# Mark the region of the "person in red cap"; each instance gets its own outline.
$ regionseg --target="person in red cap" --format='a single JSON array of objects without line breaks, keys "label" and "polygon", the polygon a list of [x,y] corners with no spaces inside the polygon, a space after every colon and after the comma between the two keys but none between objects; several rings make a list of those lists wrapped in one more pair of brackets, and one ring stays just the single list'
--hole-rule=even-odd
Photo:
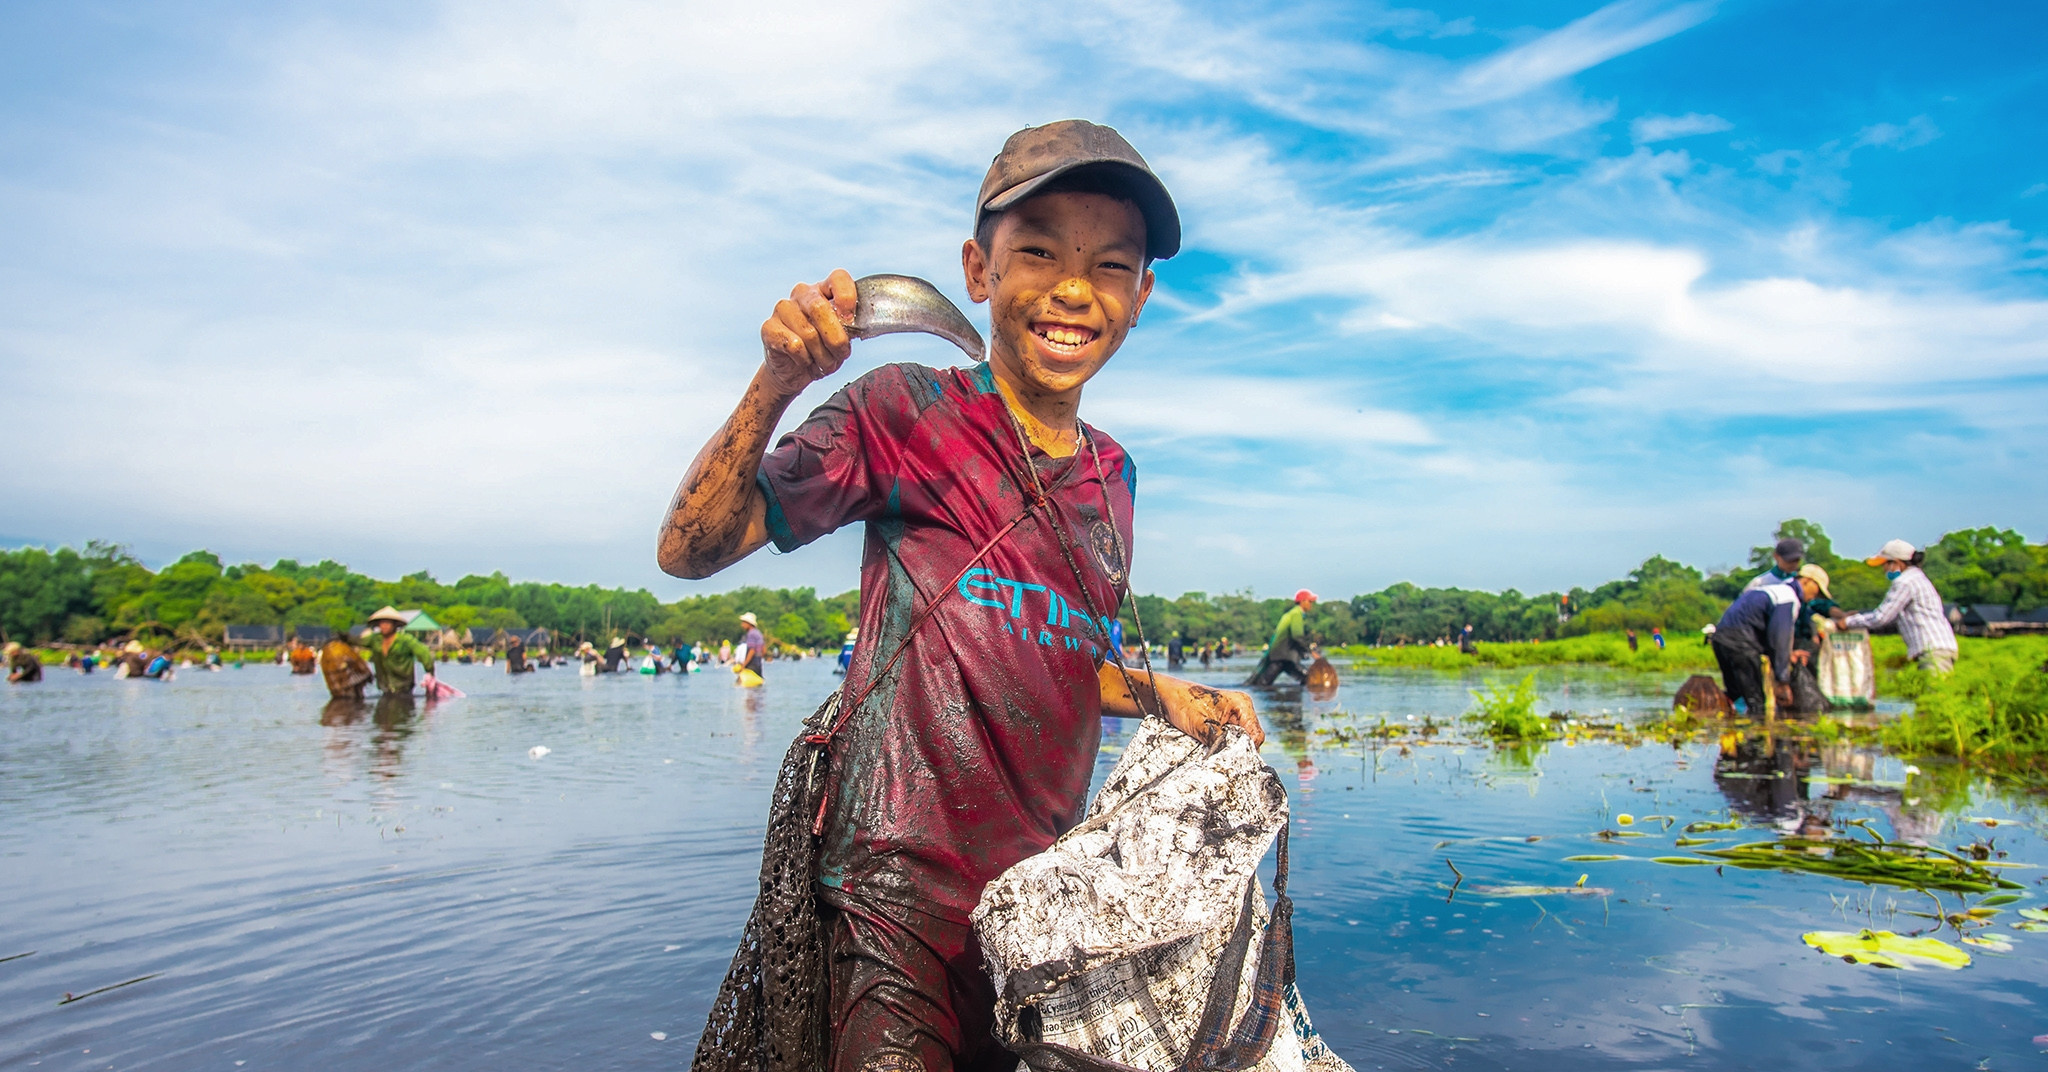
[{"label": "person in red cap", "polygon": [[1180,221],[1164,186],[1116,130],[1073,119],[1015,133],[990,165],[960,257],[968,295],[991,310],[988,359],[968,369],[893,364],[859,375],[768,451],[771,430],[800,393],[849,359],[856,287],[846,270],[794,288],[761,326],[764,357],[733,414],[698,454],[681,483],[658,536],[658,564],[676,577],[706,578],[770,543],[787,553],[849,523],[865,522],[859,633],[842,694],[852,711],[829,742],[818,881],[828,915],[830,1068],[835,1072],[934,1072],[957,1067],[1012,1072],[1018,1063],[992,1036],[994,995],[968,920],[988,880],[1047,846],[1082,817],[1104,717],[1154,714],[1203,739],[1230,725],[1264,739],[1250,697],[1123,666],[1108,658],[1108,630],[1127,594],[1137,467],[1116,441],[1079,419],[1081,394],[1134,328],[1155,283],[1150,262],[1178,252]]},{"label": "person in red cap", "polygon": [[1307,639],[1305,627],[1305,614],[1317,602],[1317,596],[1306,588],[1294,594],[1294,604],[1281,616],[1265,653],[1246,684],[1254,686],[1270,686],[1284,673],[1305,684],[1308,679],[1303,657],[1314,658],[1314,649]]}]

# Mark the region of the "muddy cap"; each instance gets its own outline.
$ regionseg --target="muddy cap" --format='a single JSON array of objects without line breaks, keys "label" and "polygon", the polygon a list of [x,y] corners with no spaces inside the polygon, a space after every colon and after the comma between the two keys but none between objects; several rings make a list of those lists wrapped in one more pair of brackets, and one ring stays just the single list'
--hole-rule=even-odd
[{"label": "muddy cap", "polygon": [[992,163],[981,187],[977,205],[976,228],[989,213],[1000,213],[1028,198],[1062,176],[1083,168],[1103,168],[1125,173],[1128,194],[1140,210],[1147,224],[1147,256],[1154,259],[1172,258],[1180,248],[1181,229],[1177,210],[1165,187],[1134,148],[1115,129],[1082,120],[1065,120],[1025,129],[1012,134]]}]

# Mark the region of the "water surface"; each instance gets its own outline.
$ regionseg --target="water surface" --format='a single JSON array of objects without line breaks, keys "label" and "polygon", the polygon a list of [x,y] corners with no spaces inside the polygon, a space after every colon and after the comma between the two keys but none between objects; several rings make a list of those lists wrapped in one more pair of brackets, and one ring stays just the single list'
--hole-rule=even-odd
[{"label": "water surface", "polygon": [[[734,690],[727,675],[580,678],[564,668],[513,678],[480,666],[447,668],[468,698],[439,705],[330,706],[318,681],[264,666],[150,682],[53,672],[43,684],[0,692],[0,958],[0,994],[0,1069],[444,1069],[676,1067],[685,1063],[752,897],[760,822],[775,768],[798,723],[835,685],[825,661],[771,664],[765,689]],[[2002,929],[2014,952],[1975,949],[1964,971],[1883,971],[1826,958],[1800,944],[1806,930],[1925,926],[1926,897],[1809,877],[1640,863],[1564,863],[1565,855],[1671,853],[1669,835],[1614,849],[1589,838],[1618,815],[1749,816],[1745,839],[1854,817],[1947,847],[1989,837],[2015,860],[2047,862],[2035,809],[1986,796],[1922,799],[1897,760],[1760,739],[1632,748],[1589,741],[1513,758],[1469,742],[1339,745],[1330,728],[1455,716],[1480,678],[1392,670],[1350,677],[1332,705],[1264,693],[1271,761],[1293,793],[1297,946],[1302,990],[1323,1034],[1360,1069],[2039,1067],[2048,937]],[[1611,719],[1660,708],[1676,681],[1554,670],[1539,678],[1548,705]],[[1487,898],[1476,885],[1571,884],[1584,873],[1607,897]],[[1114,764],[1129,728],[1110,721],[1097,777]],[[61,1006],[62,997],[154,973],[155,978]],[[2039,871],[2014,871],[2034,892],[2023,905],[2043,905]],[[1965,817],[2021,820],[1989,830]],[[1454,897],[1452,863],[1468,878]]]}]

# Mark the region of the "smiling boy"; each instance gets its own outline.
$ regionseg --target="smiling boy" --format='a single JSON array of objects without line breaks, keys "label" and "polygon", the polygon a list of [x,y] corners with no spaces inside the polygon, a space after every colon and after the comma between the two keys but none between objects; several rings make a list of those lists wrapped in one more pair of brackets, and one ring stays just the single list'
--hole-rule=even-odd
[{"label": "smiling boy", "polygon": [[1166,188],[1116,130],[1073,119],[1015,133],[989,168],[961,259],[969,296],[991,307],[989,360],[972,368],[878,367],[837,392],[764,456],[774,424],[800,392],[847,361],[856,289],[845,270],[793,289],[761,327],[765,357],[737,408],[685,474],[659,536],[659,565],[675,576],[705,578],[771,542],[786,552],[853,521],[866,522],[859,626],[862,638],[846,677],[846,696],[864,698],[833,742],[818,882],[828,906],[832,1067],[839,1072],[1015,1068],[990,1033],[994,996],[967,920],[988,880],[1048,845],[1081,817],[1104,717],[1161,713],[1179,729],[1204,738],[1224,723],[1264,738],[1249,697],[1120,667],[1106,658],[1107,627],[1127,592],[1137,469],[1116,441],[1078,419],[1083,387],[1119,349],[1154,287],[1150,261],[1177,253],[1180,221]]}]

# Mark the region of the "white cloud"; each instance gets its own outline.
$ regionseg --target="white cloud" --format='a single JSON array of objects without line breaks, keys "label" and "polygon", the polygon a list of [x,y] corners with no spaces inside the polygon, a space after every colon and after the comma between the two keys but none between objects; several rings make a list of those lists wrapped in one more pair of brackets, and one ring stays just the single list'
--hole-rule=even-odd
[{"label": "white cloud", "polygon": [[1103,385],[1088,405],[1088,419],[1126,438],[1153,443],[1242,439],[1260,441],[1284,449],[1314,449],[1353,444],[1417,446],[1433,443],[1436,438],[1422,421],[1409,414],[1346,402],[1327,380],[1294,381],[1240,376],[1197,375],[1165,377],[1119,377]]},{"label": "white cloud", "polygon": [[1680,116],[1660,115],[1645,115],[1631,121],[1631,137],[1636,144],[1645,144],[1730,130],[1734,124],[1718,116],[1698,113],[1688,113]]},{"label": "white cloud", "polygon": [[1707,20],[1717,5],[1711,2],[1669,3],[1652,0],[1617,0],[1559,29],[1467,67],[1442,88],[1443,100],[1452,107],[1470,107],[1509,99],[1576,74],[1605,61],[1662,40]]}]

